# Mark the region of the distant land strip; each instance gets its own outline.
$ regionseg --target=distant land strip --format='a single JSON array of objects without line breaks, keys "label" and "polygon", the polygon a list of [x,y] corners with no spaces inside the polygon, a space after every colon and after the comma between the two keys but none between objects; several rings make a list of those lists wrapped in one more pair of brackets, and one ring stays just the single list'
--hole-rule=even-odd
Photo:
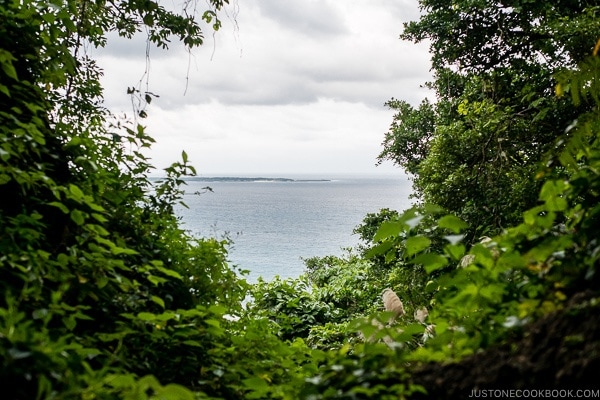
[{"label": "distant land strip", "polygon": [[188,177],[184,179],[188,181],[211,182],[329,182],[332,180],[326,179],[301,179],[279,178],[257,177]]}]

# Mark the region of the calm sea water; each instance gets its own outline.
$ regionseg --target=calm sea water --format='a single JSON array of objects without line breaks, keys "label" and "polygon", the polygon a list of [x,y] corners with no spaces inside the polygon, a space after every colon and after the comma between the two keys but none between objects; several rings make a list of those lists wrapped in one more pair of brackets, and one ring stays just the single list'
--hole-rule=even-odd
[{"label": "calm sea water", "polygon": [[[385,208],[404,210],[410,206],[411,183],[405,178],[333,178],[324,177],[291,177],[295,179],[332,179],[328,181],[260,182],[215,182],[193,181],[188,182],[184,199],[189,208],[178,207],[177,214],[182,217],[183,227],[198,236],[222,238],[226,233],[234,242],[229,251],[230,262],[250,272],[247,279],[254,283],[260,275],[268,281],[278,274],[281,278],[296,277],[304,272],[304,259],[316,256],[343,255],[344,248],[356,246],[359,238],[351,232],[360,224],[367,213],[373,213]],[[213,191],[200,194],[194,194],[209,185]]]}]

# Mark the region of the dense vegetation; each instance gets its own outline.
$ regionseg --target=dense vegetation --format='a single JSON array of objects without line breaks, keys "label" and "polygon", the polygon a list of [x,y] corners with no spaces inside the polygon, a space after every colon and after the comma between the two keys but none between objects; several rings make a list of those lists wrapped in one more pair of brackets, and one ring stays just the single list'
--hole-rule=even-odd
[{"label": "dense vegetation", "polygon": [[[343,257],[308,258],[302,278],[249,284],[227,262],[227,242],[193,237],[180,228],[173,207],[181,201],[183,177],[195,173],[184,152],[159,183],[148,179],[152,167],[141,150],[153,144],[141,123],[154,94],[128,88],[140,105],[131,120],[118,119],[102,106],[101,70],[85,52],[86,46],[103,46],[110,31],[128,37],[144,29],[152,43],[165,47],[174,36],[190,47],[202,45],[204,29],[220,29],[219,12],[227,1],[210,0],[200,17],[194,15],[197,4],[188,1],[181,12],[170,11],[154,1],[1,0],[0,7],[0,373],[4,399],[135,399],[346,398],[350,399],[422,397],[425,391],[437,397],[467,396],[477,381],[480,388],[593,387],[592,372],[600,363],[600,340],[596,327],[599,302],[600,151],[598,140],[600,121],[600,8],[593,1],[511,2],[422,0],[423,16],[406,26],[403,39],[431,42],[436,100],[415,107],[396,99],[388,103],[397,113],[383,144],[381,159],[391,159],[413,175],[417,203],[411,210],[386,210],[367,216],[356,230],[363,244]],[[394,320],[381,306],[381,290],[390,287],[403,299],[405,313]],[[479,375],[492,360],[501,371],[482,382]],[[435,383],[452,384],[447,375],[464,386],[440,389]]]}]

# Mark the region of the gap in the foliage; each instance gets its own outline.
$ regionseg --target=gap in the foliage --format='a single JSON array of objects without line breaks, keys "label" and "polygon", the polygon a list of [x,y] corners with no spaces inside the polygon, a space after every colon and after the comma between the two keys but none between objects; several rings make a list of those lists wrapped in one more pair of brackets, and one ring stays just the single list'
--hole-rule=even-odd
[{"label": "gap in the foliage", "polygon": [[229,256],[231,263],[244,270],[249,270],[248,280],[253,283],[260,275],[268,281],[278,275],[283,278],[297,277],[304,272],[303,259],[320,256],[343,255],[348,247],[353,247],[359,242],[352,230],[361,223],[366,214],[378,212],[382,208],[405,210],[410,204],[411,183],[404,177],[332,176],[326,175],[296,176],[271,174],[260,176],[239,176],[226,179],[196,179],[188,181],[184,201],[189,208],[179,207],[177,213],[182,218],[183,226],[195,235],[205,237],[229,237],[232,241]]}]

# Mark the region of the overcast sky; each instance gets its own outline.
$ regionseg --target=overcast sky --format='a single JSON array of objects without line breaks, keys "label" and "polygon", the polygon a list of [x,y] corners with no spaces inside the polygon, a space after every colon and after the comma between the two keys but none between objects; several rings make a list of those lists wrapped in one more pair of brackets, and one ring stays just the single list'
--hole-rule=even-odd
[{"label": "overcast sky", "polygon": [[[133,41],[110,37],[108,48],[92,51],[104,71],[105,101],[110,110],[131,113],[132,108],[126,89],[148,79],[148,90],[161,96],[148,107],[147,132],[157,140],[150,154],[154,165],[163,168],[180,159],[182,149],[187,152],[199,175],[210,176],[218,175],[353,174],[382,174],[401,173],[390,161],[375,167],[384,135],[392,121],[393,112],[383,105],[392,97],[418,104],[428,93],[420,86],[430,79],[428,46],[400,41],[401,23],[418,18],[417,0],[233,0],[223,18],[223,28],[215,35],[206,30],[205,45],[189,54],[181,46],[173,45],[168,52],[150,47],[149,73],[146,77],[146,48],[144,35],[138,35]],[[163,2],[180,7],[181,0]]]}]

